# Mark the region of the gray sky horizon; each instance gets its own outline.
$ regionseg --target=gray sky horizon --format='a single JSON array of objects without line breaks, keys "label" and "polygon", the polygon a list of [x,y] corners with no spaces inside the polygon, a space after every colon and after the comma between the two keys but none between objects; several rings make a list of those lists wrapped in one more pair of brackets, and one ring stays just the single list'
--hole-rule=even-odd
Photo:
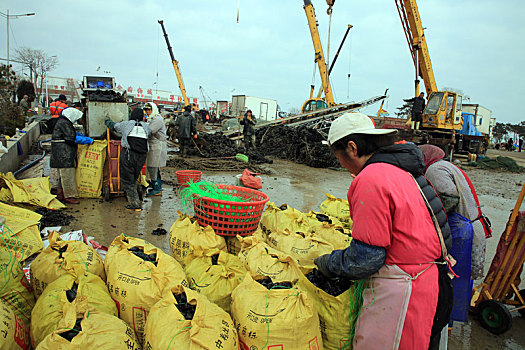
[{"label": "gray sky horizon", "polygon": [[[302,1],[258,1],[240,0],[239,24],[237,20],[237,0],[151,1],[138,2],[127,0],[102,1],[98,0],[68,2],[52,0],[44,1],[2,1],[0,12],[15,14],[35,12],[36,16],[11,19],[10,54],[12,59],[16,49],[24,46],[44,50],[50,55],[58,55],[59,66],[49,75],[78,78],[87,75],[96,75],[99,66],[123,86],[154,88],[157,81],[159,89],[173,91],[180,95],[176,78],[158,20],[163,19],[189,95],[200,99],[199,85],[214,100],[231,100],[232,95],[247,95],[276,99],[283,110],[299,108],[308,97],[314,69],[314,50]],[[491,109],[498,122],[518,123],[524,119],[515,103],[525,96],[525,84],[522,80],[525,28],[519,24],[525,9],[525,2],[517,0],[489,1],[420,0],[418,4],[438,88],[455,88],[471,98],[467,103],[477,103]],[[348,24],[354,25],[330,77],[337,103],[357,101],[382,94],[386,88],[390,88],[384,108],[393,116],[403,99],[414,96],[414,68],[396,9],[394,0],[337,0],[333,9],[330,50],[330,59],[334,55]],[[324,50],[327,55],[328,18],[326,1],[313,0]],[[3,17],[3,33],[0,37],[0,57],[6,57],[6,23]],[[316,90],[322,85],[317,68],[314,73]],[[368,114],[377,113],[378,103],[364,110]]]}]

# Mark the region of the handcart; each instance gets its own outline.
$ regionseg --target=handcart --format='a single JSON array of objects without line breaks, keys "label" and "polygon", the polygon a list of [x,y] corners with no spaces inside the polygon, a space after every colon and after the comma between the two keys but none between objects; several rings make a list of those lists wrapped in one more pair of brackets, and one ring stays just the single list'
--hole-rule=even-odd
[{"label": "handcart", "polygon": [[[103,196],[106,201],[109,201],[111,197],[123,196],[124,192],[121,186],[120,175],[120,168],[119,161],[122,148],[121,141],[110,139],[110,132],[107,128],[107,149],[108,171],[108,177],[104,181],[103,192]],[[143,197],[143,187],[139,181],[137,184],[137,188],[140,200],[142,201]],[[146,163],[142,169],[141,175],[146,175]]]},{"label": "handcart", "polygon": [[480,289],[478,298],[474,302],[474,307],[481,325],[494,334],[502,334],[512,327],[512,312],[518,311],[522,317],[525,317],[525,289],[519,291],[520,277],[525,259],[525,212],[519,210],[525,196],[525,184],[521,190],[519,197],[507,223],[505,231],[502,235],[488,273],[483,283],[474,289],[475,294]]}]

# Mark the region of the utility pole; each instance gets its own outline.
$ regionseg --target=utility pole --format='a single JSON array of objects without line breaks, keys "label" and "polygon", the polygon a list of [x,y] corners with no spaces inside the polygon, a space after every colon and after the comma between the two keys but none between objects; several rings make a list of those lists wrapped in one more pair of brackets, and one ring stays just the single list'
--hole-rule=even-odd
[{"label": "utility pole", "polygon": [[11,15],[9,14],[9,10],[8,8],[5,14],[0,12],[0,14],[7,18],[7,22],[7,49],[7,61],[8,73],[9,71],[10,62],[9,45],[9,34],[10,30],[9,21],[10,17],[15,19],[20,17],[31,16],[35,15],[35,13],[30,13],[15,15]]}]

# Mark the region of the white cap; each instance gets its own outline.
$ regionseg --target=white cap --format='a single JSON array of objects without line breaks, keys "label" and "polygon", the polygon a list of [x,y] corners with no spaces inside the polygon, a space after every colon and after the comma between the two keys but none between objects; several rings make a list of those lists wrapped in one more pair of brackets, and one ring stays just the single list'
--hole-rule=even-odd
[{"label": "white cap", "polygon": [[339,140],[349,135],[354,134],[383,135],[397,132],[397,129],[376,129],[374,123],[371,118],[364,114],[359,112],[347,112],[333,121],[328,134],[328,143],[330,146]]}]

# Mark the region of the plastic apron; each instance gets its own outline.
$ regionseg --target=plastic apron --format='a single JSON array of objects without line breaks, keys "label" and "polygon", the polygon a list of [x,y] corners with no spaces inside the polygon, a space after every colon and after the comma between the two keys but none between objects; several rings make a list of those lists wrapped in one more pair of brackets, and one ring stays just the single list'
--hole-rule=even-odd
[{"label": "plastic apron", "polygon": [[356,325],[356,330],[353,342],[353,350],[366,349],[376,349],[380,350],[389,349],[398,349],[400,342],[406,315],[412,291],[412,282],[435,265],[430,263],[429,266],[424,268],[414,278],[396,265],[383,265],[379,271],[370,277],[370,283],[372,283],[372,289],[370,286],[363,291],[363,307]]}]

